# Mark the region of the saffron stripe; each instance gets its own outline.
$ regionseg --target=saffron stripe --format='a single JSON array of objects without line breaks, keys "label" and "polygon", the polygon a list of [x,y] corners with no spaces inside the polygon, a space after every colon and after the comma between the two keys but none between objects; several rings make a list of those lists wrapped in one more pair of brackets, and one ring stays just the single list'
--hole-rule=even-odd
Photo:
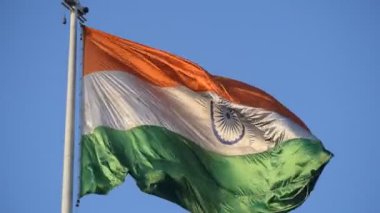
[{"label": "saffron stripe", "polygon": [[279,102],[275,98],[261,90],[238,81],[221,77],[213,76],[196,64],[178,56],[124,39],[85,26],[84,65],[83,75],[87,75],[96,72],[112,71],[117,70],[126,72],[132,74],[149,83],[159,87],[169,87],[184,86],[196,92],[212,92],[225,99],[234,103],[273,111],[286,117],[292,120],[300,126],[308,130],[307,126],[293,113]]}]

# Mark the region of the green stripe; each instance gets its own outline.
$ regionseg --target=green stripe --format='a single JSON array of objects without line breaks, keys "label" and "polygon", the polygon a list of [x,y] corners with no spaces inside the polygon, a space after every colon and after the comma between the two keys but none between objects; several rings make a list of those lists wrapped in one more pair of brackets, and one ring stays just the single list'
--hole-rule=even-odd
[{"label": "green stripe", "polygon": [[105,127],[98,127],[93,133],[82,136],[81,157],[81,196],[91,193],[104,194],[122,183],[128,173],[134,178],[142,191],[164,198],[178,204],[192,212],[279,212],[288,211],[300,205],[309,194],[324,166],[333,155],[325,150],[320,142],[303,139],[295,139],[282,143],[270,151],[262,153],[238,156],[226,156],[205,150],[201,148],[193,142],[179,135],[164,128],[155,126],[141,126],[125,131],[117,130]]}]

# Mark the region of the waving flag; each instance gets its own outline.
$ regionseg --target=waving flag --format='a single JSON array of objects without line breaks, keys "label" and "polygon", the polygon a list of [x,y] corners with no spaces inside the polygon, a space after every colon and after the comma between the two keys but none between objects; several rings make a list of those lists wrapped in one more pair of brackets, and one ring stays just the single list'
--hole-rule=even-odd
[{"label": "waving flag", "polygon": [[93,29],[85,27],[84,32],[83,106],[81,150],[81,196],[92,193],[105,194],[122,183],[128,174],[134,178],[142,191],[158,196],[178,204],[192,212],[281,212],[293,209],[303,203],[313,188],[320,173],[332,155],[310,131],[300,119],[270,95],[257,88],[235,80],[211,75],[199,66],[183,58]]}]

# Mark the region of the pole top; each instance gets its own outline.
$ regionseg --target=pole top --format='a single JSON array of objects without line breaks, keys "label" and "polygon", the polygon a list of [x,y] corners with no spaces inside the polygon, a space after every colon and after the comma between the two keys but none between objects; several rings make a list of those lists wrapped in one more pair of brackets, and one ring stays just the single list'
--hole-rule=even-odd
[{"label": "pole top", "polygon": [[77,17],[81,24],[85,24],[83,23],[87,21],[87,20],[84,16],[89,12],[89,8],[81,5],[79,1],[80,0],[63,0],[61,4],[69,10],[72,11],[76,11],[77,13]]}]

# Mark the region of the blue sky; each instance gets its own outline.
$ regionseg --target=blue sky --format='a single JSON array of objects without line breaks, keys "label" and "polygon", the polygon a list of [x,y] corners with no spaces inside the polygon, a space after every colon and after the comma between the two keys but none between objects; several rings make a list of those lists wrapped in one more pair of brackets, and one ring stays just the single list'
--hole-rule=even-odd
[{"label": "blue sky", "polygon": [[[379,137],[380,103],[380,0],[321,0],[315,1],[293,0],[271,1],[204,1],[200,0],[186,1],[91,1],[87,0],[82,2],[91,8],[87,25],[180,55],[199,64],[212,73],[238,79],[261,88],[273,95],[305,121],[313,132],[335,156],[325,169],[309,199],[294,212],[380,212],[377,200],[380,183]],[[2,74],[0,81],[1,141],[0,169],[1,175],[0,212],[58,212],[60,208],[67,61],[68,43],[68,25],[61,25],[64,10],[59,1],[15,1],[5,0],[0,2],[2,10],[0,17],[0,51]],[[127,178],[127,182],[106,196],[91,195],[82,199],[80,208],[75,208],[74,212],[86,213],[109,212],[185,212],[180,207],[161,199],[139,192],[132,178]]]}]

